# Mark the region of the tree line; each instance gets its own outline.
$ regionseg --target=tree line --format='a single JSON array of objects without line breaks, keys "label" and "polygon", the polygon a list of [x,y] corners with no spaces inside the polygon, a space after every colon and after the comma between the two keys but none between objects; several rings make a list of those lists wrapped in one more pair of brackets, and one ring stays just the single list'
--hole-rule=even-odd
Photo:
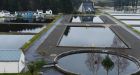
[{"label": "tree line", "polygon": [[34,11],[38,9],[46,10],[49,9],[53,10],[54,13],[62,12],[63,13],[71,13],[75,11],[75,8],[78,7],[76,6],[80,4],[82,0],[1,0],[0,3],[0,10],[8,10],[12,12],[17,11],[27,11],[29,10]]}]

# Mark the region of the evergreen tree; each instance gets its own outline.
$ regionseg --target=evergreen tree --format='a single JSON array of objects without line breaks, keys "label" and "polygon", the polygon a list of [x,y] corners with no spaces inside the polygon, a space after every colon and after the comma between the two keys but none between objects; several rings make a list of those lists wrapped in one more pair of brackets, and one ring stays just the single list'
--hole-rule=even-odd
[{"label": "evergreen tree", "polygon": [[42,9],[46,11],[48,9],[52,9],[54,13],[62,12],[63,13],[71,13],[72,12],[74,8],[73,5],[72,0],[1,0],[0,5],[0,10],[4,10],[15,11],[23,11],[34,10],[34,11],[38,9]]}]

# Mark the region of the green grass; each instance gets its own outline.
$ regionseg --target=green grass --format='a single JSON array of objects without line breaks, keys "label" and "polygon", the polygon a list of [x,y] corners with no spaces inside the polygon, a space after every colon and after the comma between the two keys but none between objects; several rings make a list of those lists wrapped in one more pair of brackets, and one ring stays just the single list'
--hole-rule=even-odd
[{"label": "green grass", "polygon": [[[33,75],[28,71],[29,72],[21,73],[0,73],[0,75]],[[34,71],[34,75],[39,75],[37,70],[35,73]]]},{"label": "green grass", "polygon": [[100,15],[102,13],[101,10],[97,9],[96,10],[95,15]]},{"label": "green grass", "polygon": [[130,75],[140,75],[140,71],[138,72],[137,72],[133,74]]},{"label": "green grass", "polygon": [[40,71],[42,67],[42,66],[48,64],[43,60],[37,60],[39,61],[32,62],[27,65],[29,69],[29,71],[24,73],[0,73],[0,75],[32,75],[31,70],[33,73],[33,75],[39,75],[38,72],[40,72]]},{"label": "green grass", "polygon": [[37,34],[33,36],[34,37],[30,39],[29,42],[27,42],[20,48],[24,51],[26,51],[36,40],[40,38],[41,35],[49,30],[52,26],[61,16],[59,15],[57,16],[56,16],[55,20],[46,26],[46,28],[45,28]]},{"label": "green grass", "polygon": [[140,34],[140,31],[139,31],[135,29],[133,31],[139,34]]},{"label": "green grass", "polygon": [[[1,73],[0,75],[31,75],[31,73],[29,72],[25,72],[27,73]],[[39,75],[37,73],[34,75]]]},{"label": "green grass", "polygon": [[132,28],[132,25],[127,25],[128,28]]},{"label": "green grass", "polygon": [[132,25],[127,25],[128,29],[129,27],[130,29],[138,34],[140,34],[140,31],[139,31],[135,29],[134,29]]}]

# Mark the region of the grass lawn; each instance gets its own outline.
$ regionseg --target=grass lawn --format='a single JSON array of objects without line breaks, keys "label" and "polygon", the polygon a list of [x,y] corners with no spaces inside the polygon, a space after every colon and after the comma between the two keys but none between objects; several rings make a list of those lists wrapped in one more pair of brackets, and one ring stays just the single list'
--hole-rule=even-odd
[{"label": "grass lawn", "polygon": [[131,31],[137,32],[135,33],[140,34],[140,31],[139,31],[135,29],[134,29],[132,25],[128,25],[127,27],[131,29],[133,30]]}]

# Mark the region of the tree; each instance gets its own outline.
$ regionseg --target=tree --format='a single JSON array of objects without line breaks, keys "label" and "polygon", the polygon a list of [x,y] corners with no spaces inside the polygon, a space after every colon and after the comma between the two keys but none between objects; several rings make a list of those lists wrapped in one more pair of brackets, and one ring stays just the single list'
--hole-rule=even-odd
[{"label": "tree", "polygon": [[103,7],[107,5],[107,3],[103,1],[98,1],[96,5]]},{"label": "tree", "polygon": [[54,13],[62,12],[65,13],[71,13],[72,12],[74,8],[72,4],[72,1],[70,0],[1,0],[0,5],[0,10],[4,10],[15,11],[23,11],[34,10],[34,11],[38,9],[41,9],[45,11],[48,9],[52,9]]},{"label": "tree", "polygon": [[102,64],[105,69],[106,69],[107,73],[107,75],[108,75],[109,70],[112,70],[114,67],[114,63],[110,58],[108,54],[107,55],[104,59],[103,58]]},{"label": "tree", "polygon": [[34,75],[35,72],[40,70],[44,64],[45,66],[46,64],[47,63],[43,60],[37,60],[39,61],[32,62],[28,64],[28,68],[31,74]]},{"label": "tree", "polygon": [[29,72],[30,70],[31,75],[35,75],[34,74],[36,68],[36,64],[35,66],[34,62],[31,62],[28,66]]},{"label": "tree", "polygon": [[68,13],[72,13],[73,12],[73,8],[71,0],[61,0],[60,3],[62,11],[63,12]]}]

